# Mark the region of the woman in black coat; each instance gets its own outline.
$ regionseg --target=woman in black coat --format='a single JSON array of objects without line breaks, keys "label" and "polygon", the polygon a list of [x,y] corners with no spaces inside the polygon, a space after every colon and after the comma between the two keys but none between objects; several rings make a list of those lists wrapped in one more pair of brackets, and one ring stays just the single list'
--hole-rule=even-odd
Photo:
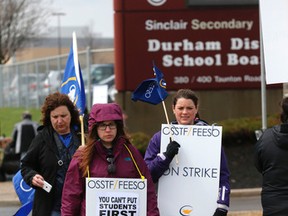
[{"label": "woman in black coat", "polygon": [[257,169],[263,176],[262,187],[261,199],[263,210],[263,216],[284,216],[288,215],[288,203],[287,205],[288,197],[288,98],[284,98],[282,101],[282,109],[281,118],[282,124],[275,126],[264,131],[263,135],[260,138],[256,144],[255,149],[255,165]]},{"label": "woman in black coat", "polygon": [[[78,137],[80,126],[79,113],[68,96],[57,92],[48,96],[46,99],[41,111],[43,126],[40,127],[38,135],[34,138],[25,157],[21,161],[21,173],[25,182],[32,187],[36,189],[34,199],[32,214],[34,216],[60,216],[62,190],[65,177],[69,164],[73,155],[80,144],[80,137]],[[44,181],[49,183],[52,187],[50,191],[44,188]]]}]

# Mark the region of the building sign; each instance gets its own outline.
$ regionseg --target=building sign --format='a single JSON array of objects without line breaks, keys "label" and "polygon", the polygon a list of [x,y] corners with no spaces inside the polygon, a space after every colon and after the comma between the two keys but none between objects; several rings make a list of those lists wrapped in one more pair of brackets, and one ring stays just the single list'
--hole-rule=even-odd
[{"label": "building sign", "polygon": [[259,0],[262,28],[262,35],[264,55],[266,82],[267,84],[284,83],[288,83],[287,65],[287,61],[288,55],[287,51],[288,43],[287,36],[288,38],[288,22],[287,24],[288,16],[287,12],[288,8],[288,1],[282,0],[277,1],[277,4],[271,1],[267,0]]},{"label": "building sign", "polygon": [[259,20],[258,5],[254,6],[198,7],[189,7],[185,5],[185,1],[179,1],[167,0],[164,4],[157,6],[150,5],[147,0],[136,1],[132,0],[116,1],[114,2],[115,16],[115,53],[116,75],[116,88],[121,91],[134,91],[138,84],[145,79],[153,77],[152,67],[154,62],[164,74],[167,85],[167,90],[177,90],[181,88],[190,88],[194,90],[244,88],[260,88],[260,54],[259,31]]}]

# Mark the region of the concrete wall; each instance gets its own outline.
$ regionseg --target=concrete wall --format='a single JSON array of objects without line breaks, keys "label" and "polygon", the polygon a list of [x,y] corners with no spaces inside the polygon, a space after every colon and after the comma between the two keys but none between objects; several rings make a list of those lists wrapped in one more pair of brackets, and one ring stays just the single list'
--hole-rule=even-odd
[{"label": "concrete wall", "polygon": [[[210,123],[216,123],[219,121],[233,118],[250,117],[261,116],[261,90],[220,90],[218,91],[202,91],[196,92],[199,97],[200,103],[200,109],[199,113],[202,118]],[[162,104],[153,105],[139,101],[135,102],[131,100],[131,92],[122,93],[117,94],[116,99],[128,116],[126,120],[126,124],[130,133],[139,132],[144,132],[149,135],[152,135],[161,128],[161,124],[167,122]],[[283,93],[282,94],[282,89],[269,89],[267,92],[267,114],[274,114],[280,112],[279,102],[281,101]],[[169,92],[169,95],[165,101],[165,105],[170,121],[174,119],[171,107],[172,103],[172,95],[176,92]]]}]

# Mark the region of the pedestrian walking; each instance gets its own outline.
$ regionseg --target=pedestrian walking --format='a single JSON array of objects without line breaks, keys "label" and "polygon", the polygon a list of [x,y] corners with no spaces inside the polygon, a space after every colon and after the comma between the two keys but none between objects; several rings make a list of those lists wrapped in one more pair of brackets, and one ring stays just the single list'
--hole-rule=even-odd
[{"label": "pedestrian walking", "polygon": [[34,202],[32,212],[32,216],[60,216],[62,190],[67,170],[72,157],[76,150],[80,145],[80,127],[79,112],[67,95],[57,92],[47,96],[41,110],[42,114],[41,122],[44,124],[39,127],[39,131],[37,135],[33,140],[27,152],[27,153],[21,161],[21,173],[26,183],[37,190],[35,190]]},{"label": "pedestrian walking", "polygon": [[159,211],[157,205],[157,201],[155,189],[150,173],[140,153],[131,143],[124,129],[123,114],[119,105],[115,103],[108,104],[94,104],[91,110],[89,118],[89,130],[87,144],[83,147],[81,146],[75,154],[68,169],[63,191],[61,215],[64,216],[86,216],[86,198],[85,179],[90,177],[107,178],[147,178],[147,216],[159,216]]}]

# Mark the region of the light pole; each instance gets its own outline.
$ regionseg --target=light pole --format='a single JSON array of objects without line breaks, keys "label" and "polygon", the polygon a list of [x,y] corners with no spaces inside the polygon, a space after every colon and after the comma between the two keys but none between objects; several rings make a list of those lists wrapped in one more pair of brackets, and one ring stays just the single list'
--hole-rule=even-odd
[{"label": "light pole", "polygon": [[61,55],[61,27],[60,18],[61,16],[65,16],[66,14],[62,12],[56,12],[51,14],[54,16],[57,16],[58,22],[58,55]]}]

